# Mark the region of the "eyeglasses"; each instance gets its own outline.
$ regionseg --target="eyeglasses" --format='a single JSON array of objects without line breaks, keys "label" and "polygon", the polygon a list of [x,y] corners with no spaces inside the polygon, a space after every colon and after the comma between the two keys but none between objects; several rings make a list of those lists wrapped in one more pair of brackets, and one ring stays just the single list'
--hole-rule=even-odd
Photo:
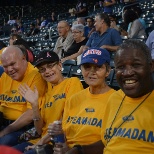
[{"label": "eyeglasses", "polygon": [[43,73],[46,72],[47,67],[48,69],[52,69],[58,62],[55,62],[53,63],[46,64],[46,67],[40,67],[38,68],[39,72],[39,73]]},{"label": "eyeglasses", "polygon": [[82,68],[83,66],[84,70],[89,71],[93,68],[95,71],[100,71],[103,67],[103,65],[96,65],[88,63],[86,64],[82,64]]}]

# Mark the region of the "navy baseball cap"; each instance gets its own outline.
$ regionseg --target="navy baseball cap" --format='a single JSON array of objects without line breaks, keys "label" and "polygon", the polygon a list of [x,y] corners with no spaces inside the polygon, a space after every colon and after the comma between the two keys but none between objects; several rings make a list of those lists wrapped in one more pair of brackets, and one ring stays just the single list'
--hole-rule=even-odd
[{"label": "navy baseball cap", "polygon": [[36,60],[34,64],[35,67],[39,65],[44,62],[49,62],[53,63],[54,62],[59,61],[59,57],[58,56],[55,52],[51,51],[44,51],[40,53],[36,59]]},{"label": "navy baseball cap", "polygon": [[86,63],[90,63],[98,65],[104,65],[102,64],[106,63],[110,64],[110,56],[109,52],[105,49],[99,48],[90,48],[86,50],[82,53],[81,60],[80,66],[81,65]]}]

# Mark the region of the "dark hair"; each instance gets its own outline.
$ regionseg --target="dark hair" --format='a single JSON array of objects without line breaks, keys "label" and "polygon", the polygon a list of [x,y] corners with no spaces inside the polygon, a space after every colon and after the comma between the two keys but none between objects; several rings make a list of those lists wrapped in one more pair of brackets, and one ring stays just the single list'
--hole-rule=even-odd
[{"label": "dark hair", "polygon": [[139,7],[133,7],[132,10],[136,12],[138,16],[139,17],[140,17],[142,13],[142,9]]},{"label": "dark hair", "polygon": [[[22,45],[27,49],[25,50],[29,50],[25,52],[27,52],[27,56],[26,57],[27,61],[33,62],[31,61],[35,60],[34,59],[34,55],[27,42],[26,40],[25,42],[25,40],[21,38],[16,40],[13,42],[13,45]],[[30,59],[28,52],[30,52],[33,57],[32,59],[33,59],[34,60],[31,60]]]},{"label": "dark hair", "polygon": [[132,10],[127,10],[124,14],[124,23],[129,24],[129,23],[134,21],[134,20],[138,19],[138,16],[136,12]]},{"label": "dark hair", "polygon": [[[142,52],[144,54],[147,61],[147,63],[151,63],[152,61],[151,53],[150,50],[144,42],[139,40],[134,39],[131,39],[127,40],[123,43],[121,44],[117,50],[116,54],[119,52],[118,51],[122,50],[126,49],[124,50],[129,49],[133,49],[140,50],[140,52]],[[115,58],[116,56],[115,54]]]},{"label": "dark hair", "polygon": [[12,33],[10,36],[10,38],[13,37],[11,38],[21,39],[21,36],[17,34]]},{"label": "dark hair", "polygon": [[104,19],[104,21],[107,25],[108,26],[110,27],[110,20],[108,15],[104,13],[99,13],[95,16],[98,16],[100,19]]},{"label": "dark hair", "polygon": [[94,22],[94,18],[90,17],[87,17],[86,20],[89,19],[93,22]]}]

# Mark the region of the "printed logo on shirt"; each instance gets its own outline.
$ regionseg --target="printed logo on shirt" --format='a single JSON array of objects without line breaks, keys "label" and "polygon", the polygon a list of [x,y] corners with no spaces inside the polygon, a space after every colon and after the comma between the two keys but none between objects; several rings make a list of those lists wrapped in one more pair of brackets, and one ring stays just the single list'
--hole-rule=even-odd
[{"label": "printed logo on shirt", "polygon": [[93,108],[85,108],[85,111],[88,112],[95,112],[95,109]]},{"label": "printed logo on shirt", "polygon": [[95,118],[83,117],[79,117],[75,116],[73,117],[69,116],[67,120],[67,123],[75,124],[82,125],[92,125],[90,126],[100,127],[101,129],[102,125],[102,119]]},{"label": "printed logo on shirt", "polygon": [[112,131],[112,128],[108,129],[110,128],[106,129],[106,132],[104,136],[104,139],[107,140],[111,138],[113,137],[111,136],[118,137],[133,139],[140,140],[147,142],[149,142],[153,143],[154,141],[154,131],[150,131],[142,129],[143,130],[141,130],[137,128],[114,128]]},{"label": "printed logo on shirt", "polygon": [[7,95],[2,94],[1,96],[0,94],[0,101],[13,102],[26,102],[26,99],[25,101],[24,97],[19,96],[15,96],[11,97]]},{"label": "printed logo on shirt", "polygon": [[134,119],[135,118],[131,115],[132,116],[125,116],[121,119],[126,122],[133,121]]},{"label": "printed logo on shirt", "polygon": [[48,108],[52,106],[54,102],[55,102],[60,99],[66,98],[66,94],[64,93],[60,94],[59,94],[52,96],[54,97],[54,101],[53,102],[49,102],[45,103],[44,108]]}]

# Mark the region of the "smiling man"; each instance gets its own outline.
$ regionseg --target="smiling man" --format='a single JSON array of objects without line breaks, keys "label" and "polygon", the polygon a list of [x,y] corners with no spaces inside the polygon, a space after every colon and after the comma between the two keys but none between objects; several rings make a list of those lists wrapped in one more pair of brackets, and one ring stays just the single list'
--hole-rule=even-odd
[{"label": "smiling man", "polygon": [[[154,125],[153,121],[154,117],[154,87],[152,77],[153,68],[151,55],[149,50],[145,43],[137,40],[127,40],[119,47],[116,53],[115,57],[116,77],[121,89],[110,96],[107,105],[104,116],[101,135],[103,141],[99,141],[91,145],[75,147],[65,154],[77,154],[81,153],[86,154],[120,154],[140,154],[153,153],[154,149]],[[55,154],[63,154],[58,152]],[[60,150],[60,148],[56,150]]]},{"label": "smiling man", "polygon": [[3,66],[5,73],[1,76],[0,89],[0,101],[1,105],[0,106],[0,110],[3,114],[3,126],[1,127],[0,136],[0,144],[8,145],[12,146],[17,144],[18,142],[18,136],[24,132],[28,126],[32,121],[32,113],[31,106],[18,92],[18,88],[20,84],[24,84],[24,83],[28,84],[31,88],[34,88],[34,84],[38,89],[40,98],[45,93],[46,87],[46,83],[42,78],[37,69],[32,66],[29,62],[27,62],[25,55],[21,49],[16,46],[9,46],[3,50],[1,57],[2,66]]}]

